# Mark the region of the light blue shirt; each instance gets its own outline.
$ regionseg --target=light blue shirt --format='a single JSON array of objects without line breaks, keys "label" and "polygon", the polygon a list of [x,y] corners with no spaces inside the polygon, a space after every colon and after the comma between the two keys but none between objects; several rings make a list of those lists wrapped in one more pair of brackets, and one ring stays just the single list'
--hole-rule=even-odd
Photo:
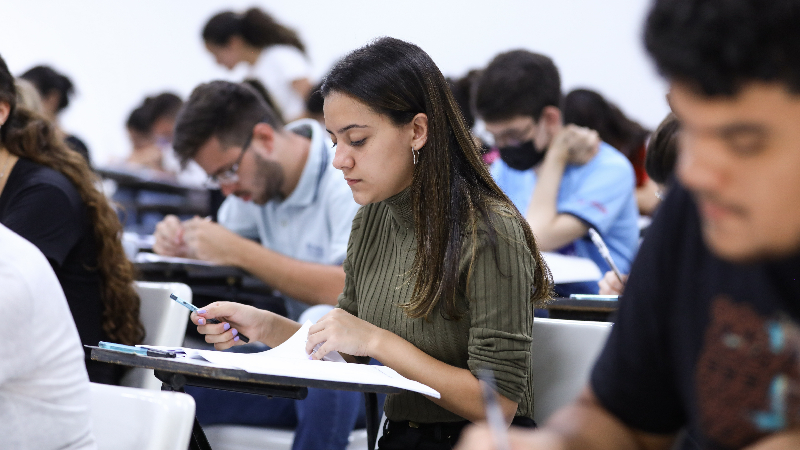
[{"label": "light blue shirt", "polygon": [[[556,205],[558,214],[571,214],[597,230],[606,243],[614,261],[622,273],[628,273],[638,247],[639,228],[637,223],[638,212],[635,194],[635,176],[632,166],[625,156],[603,141],[597,155],[584,166],[566,165],[560,186]],[[500,158],[492,164],[490,171],[495,180],[523,215],[527,212],[537,181],[535,169],[520,171],[508,167]],[[558,253],[587,257],[593,260],[603,272],[611,270],[587,235],[558,250]]]},{"label": "light blue shirt", "polygon": [[[285,200],[272,200],[261,206],[231,195],[223,203],[218,213],[219,223],[242,236],[259,240],[264,247],[298,260],[329,265],[341,265],[345,258],[352,221],[359,207],[353,199],[352,193],[341,172],[332,166],[334,152],[331,141],[318,123],[309,119],[303,119],[287,124],[286,129],[298,131],[304,128],[311,131],[311,143],[308,157],[297,186]],[[307,306],[290,300],[287,304],[290,318],[296,319]]]}]

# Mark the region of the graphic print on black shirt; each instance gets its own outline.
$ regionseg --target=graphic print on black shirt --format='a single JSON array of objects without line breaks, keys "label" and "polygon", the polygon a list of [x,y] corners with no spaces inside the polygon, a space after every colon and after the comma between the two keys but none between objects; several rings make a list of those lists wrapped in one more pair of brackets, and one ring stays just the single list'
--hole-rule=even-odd
[{"label": "graphic print on black shirt", "polygon": [[697,367],[696,381],[702,428],[710,438],[725,446],[739,448],[771,433],[800,425],[800,362],[798,355],[800,348],[800,329],[788,319],[762,317],[746,303],[735,303],[729,298],[721,295],[712,302],[710,319]]}]

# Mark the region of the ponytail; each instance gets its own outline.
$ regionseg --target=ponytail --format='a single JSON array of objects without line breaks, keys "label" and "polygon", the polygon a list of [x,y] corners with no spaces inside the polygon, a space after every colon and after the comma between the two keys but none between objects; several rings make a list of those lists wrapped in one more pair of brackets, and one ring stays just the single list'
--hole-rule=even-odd
[{"label": "ponytail", "polygon": [[293,46],[305,54],[306,50],[295,31],[276,22],[274,18],[259,8],[251,8],[242,14],[238,14],[230,11],[219,13],[212,17],[205,25],[202,34],[204,41],[221,46],[226,46],[233,36],[239,36],[248,44],[261,49],[274,45],[284,44]]}]

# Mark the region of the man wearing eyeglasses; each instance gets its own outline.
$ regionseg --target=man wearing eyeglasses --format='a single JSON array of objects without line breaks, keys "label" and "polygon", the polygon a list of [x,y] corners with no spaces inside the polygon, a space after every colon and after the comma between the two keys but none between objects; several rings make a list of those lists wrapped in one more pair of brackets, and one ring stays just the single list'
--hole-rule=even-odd
[{"label": "man wearing eyeglasses", "polygon": [[358,208],[347,185],[331,164],[333,155],[329,141],[324,132],[313,120],[301,120],[283,127],[271,109],[250,88],[234,83],[215,81],[196,88],[177,118],[174,143],[175,152],[182,161],[195,160],[209,175],[209,184],[219,186],[227,198],[218,212],[219,224],[197,218],[182,223],[174,216],[168,217],[156,226],[154,250],[159,254],[190,257],[243,268],[291,299],[301,302],[287,301],[289,316],[295,320],[307,305],[324,304],[334,305],[344,286],[343,262],[352,221]]},{"label": "man wearing eyeglasses", "polygon": [[[296,321],[308,305],[334,305],[344,286],[345,275],[342,267],[353,218],[358,209],[348,185],[332,164],[333,149],[325,131],[314,120],[300,120],[283,126],[275,114],[251,88],[235,83],[217,81],[197,86],[177,117],[173,147],[183,163],[191,159],[197,162],[209,176],[208,184],[217,185],[227,197],[218,214],[219,223],[197,218],[184,222],[170,215],[156,226],[154,251],[164,255],[190,257],[243,268],[286,296],[288,316]],[[310,389],[306,400],[271,399],[229,392],[186,388],[196,398],[198,419],[203,423],[233,423],[287,427],[296,426],[294,449],[344,449],[363,403],[359,393]],[[313,321],[329,309],[316,307],[306,314]]]}]

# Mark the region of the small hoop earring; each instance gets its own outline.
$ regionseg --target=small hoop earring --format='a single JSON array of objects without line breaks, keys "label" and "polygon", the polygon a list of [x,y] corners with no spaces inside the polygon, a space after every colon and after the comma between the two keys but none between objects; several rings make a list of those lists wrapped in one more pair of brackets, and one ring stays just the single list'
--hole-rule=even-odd
[{"label": "small hoop earring", "polygon": [[419,152],[417,150],[416,151],[412,145],[411,149],[413,158],[413,164],[415,165],[417,164]]}]

